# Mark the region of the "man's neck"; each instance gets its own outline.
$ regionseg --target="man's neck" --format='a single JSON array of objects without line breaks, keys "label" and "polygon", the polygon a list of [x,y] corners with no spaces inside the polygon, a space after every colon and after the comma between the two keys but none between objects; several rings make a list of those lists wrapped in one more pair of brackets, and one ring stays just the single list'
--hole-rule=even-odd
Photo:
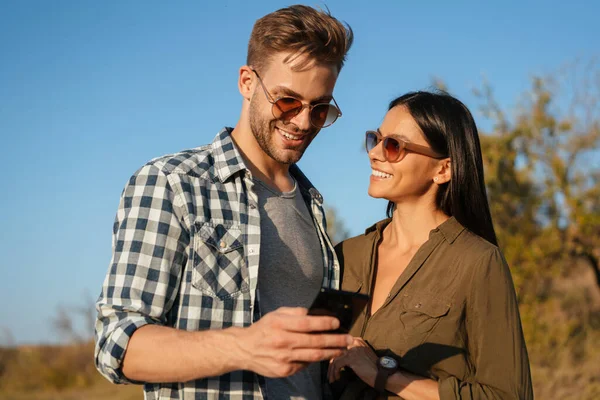
[{"label": "man's neck", "polygon": [[268,156],[262,149],[251,134],[244,134],[239,123],[234,129],[231,136],[238,150],[243,158],[247,168],[251,171],[252,175],[265,183],[282,192],[288,192],[294,189],[294,181],[291,176],[289,170],[290,165],[280,163]]}]

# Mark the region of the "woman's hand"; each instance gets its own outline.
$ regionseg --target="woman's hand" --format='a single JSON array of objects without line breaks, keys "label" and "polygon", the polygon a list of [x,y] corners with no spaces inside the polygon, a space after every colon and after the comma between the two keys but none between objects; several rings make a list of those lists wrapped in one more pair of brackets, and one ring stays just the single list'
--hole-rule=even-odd
[{"label": "woman's hand", "polygon": [[372,387],[374,387],[377,373],[377,363],[378,357],[369,345],[361,338],[355,337],[353,342],[345,353],[338,357],[331,360],[328,371],[329,383],[340,379],[340,370],[345,367],[350,367],[359,378]]}]

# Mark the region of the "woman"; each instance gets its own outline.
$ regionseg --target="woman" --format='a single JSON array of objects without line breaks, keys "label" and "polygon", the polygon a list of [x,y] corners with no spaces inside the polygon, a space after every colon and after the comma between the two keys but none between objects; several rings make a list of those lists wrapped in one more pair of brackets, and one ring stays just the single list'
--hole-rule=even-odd
[{"label": "woman", "polygon": [[366,146],[372,169],[369,188],[369,196],[388,199],[388,218],[367,229],[365,234],[341,242],[336,249],[343,271],[342,289],[370,294],[370,306],[357,319],[351,331],[356,340],[347,352],[330,363],[329,379],[344,390],[340,398],[364,398],[378,395],[411,399],[533,399],[527,351],[523,337],[515,291],[509,269],[498,247],[485,191],[481,151],[475,122],[466,106],[446,93],[415,92],[404,95],[392,101],[381,127],[366,134]]}]

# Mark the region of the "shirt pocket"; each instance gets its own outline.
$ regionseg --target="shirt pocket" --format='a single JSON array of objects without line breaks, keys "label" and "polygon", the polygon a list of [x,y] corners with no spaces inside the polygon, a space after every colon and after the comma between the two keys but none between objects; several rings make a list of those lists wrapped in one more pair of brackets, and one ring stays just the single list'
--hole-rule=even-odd
[{"label": "shirt pocket", "polygon": [[234,297],[242,292],[246,292],[250,289],[247,280],[247,271],[245,267],[244,256],[243,236],[240,228],[235,226],[229,226],[209,223],[196,224],[197,230],[194,240],[192,261],[193,265],[192,276],[192,285],[204,293],[223,300]]},{"label": "shirt pocket", "polygon": [[403,338],[411,347],[417,345],[422,344],[440,321],[450,310],[451,303],[445,299],[431,296],[407,296],[404,297],[400,315],[400,320],[403,327]]}]

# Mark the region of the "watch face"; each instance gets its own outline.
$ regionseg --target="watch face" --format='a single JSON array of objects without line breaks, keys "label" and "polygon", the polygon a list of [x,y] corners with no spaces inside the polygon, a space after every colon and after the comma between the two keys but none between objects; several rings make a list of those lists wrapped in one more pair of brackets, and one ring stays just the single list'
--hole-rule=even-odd
[{"label": "watch face", "polygon": [[382,367],[388,369],[393,369],[397,368],[397,362],[394,358],[386,356],[384,356],[380,358],[379,362]]}]

